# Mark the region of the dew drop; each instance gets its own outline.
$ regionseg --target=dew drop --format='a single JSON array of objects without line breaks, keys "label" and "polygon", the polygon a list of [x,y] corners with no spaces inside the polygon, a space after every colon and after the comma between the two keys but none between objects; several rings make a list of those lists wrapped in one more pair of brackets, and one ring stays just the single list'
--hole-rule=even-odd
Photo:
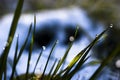
[{"label": "dew drop", "polygon": [[43,50],[46,50],[46,47],[44,46],[42,46]]},{"label": "dew drop", "polygon": [[19,35],[19,34],[17,34],[16,36],[18,39]]},{"label": "dew drop", "polygon": [[5,47],[3,47],[3,50],[5,50]]},{"label": "dew drop", "polygon": [[74,41],[74,37],[72,36],[70,36],[69,39],[71,42]]},{"label": "dew drop", "polygon": [[5,47],[8,47],[9,45],[10,44],[6,41],[4,44]]},{"label": "dew drop", "polygon": [[115,62],[115,66],[118,68],[120,68],[120,59]]},{"label": "dew drop", "polygon": [[110,28],[113,28],[113,24],[110,24]]},{"label": "dew drop", "polygon": [[98,37],[98,34],[96,34],[96,37]]}]

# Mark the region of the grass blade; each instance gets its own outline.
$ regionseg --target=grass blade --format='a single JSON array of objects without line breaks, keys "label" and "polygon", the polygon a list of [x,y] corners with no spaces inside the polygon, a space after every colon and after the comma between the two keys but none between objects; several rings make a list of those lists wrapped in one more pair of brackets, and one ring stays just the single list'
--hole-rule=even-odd
[{"label": "grass blade", "polygon": [[10,79],[11,80],[13,80],[14,75],[16,68],[15,70],[16,66],[15,63],[17,58],[18,52],[18,47],[19,39],[19,35],[17,38],[16,46],[15,53],[13,61],[12,72]]},{"label": "grass blade", "polygon": [[[74,57],[73,60],[68,64],[67,68],[64,69],[63,71],[60,72],[57,76],[60,76],[61,74],[64,73],[64,75],[62,76],[65,79],[67,76],[70,76],[70,79],[73,76],[73,74],[75,74],[78,71],[78,69],[80,69],[82,66],[89,52],[94,45],[99,40],[99,38],[101,38],[101,36],[109,29],[104,30],[101,34],[98,35],[86,48],[83,49],[79,54],[77,54],[77,56]],[[75,66],[75,64],[77,64],[76,67],[71,71],[72,68],[73,68],[73,66]],[[57,77],[56,80],[57,80]],[[79,61],[79,62],[78,61]],[[78,63],[77,63],[78,62]],[[71,71],[71,72],[70,71]],[[70,72],[70,73],[69,72]],[[69,74],[68,74],[69,73]]]},{"label": "grass blade", "polygon": [[[73,41],[69,43],[69,46],[64,55],[56,67],[54,72],[53,75],[55,75],[58,71],[62,65],[65,61],[68,54],[73,44]],[[74,38],[76,38],[79,27],[76,27],[76,32],[75,30]]]},{"label": "grass blade", "polygon": [[47,77],[44,79],[47,80],[51,80],[52,78],[52,73],[55,66],[57,62],[57,60],[56,58],[48,74],[47,73]]},{"label": "grass blade", "polygon": [[9,52],[13,39],[16,29],[18,22],[21,12],[23,5],[24,0],[19,0],[18,3],[18,4],[15,11],[14,16],[10,30],[7,41],[9,44],[5,49],[3,53],[0,58],[0,66],[1,64],[0,69],[0,80],[2,80],[2,76],[5,69],[7,63],[6,63]]},{"label": "grass blade", "polygon": [[[90,43],[90,45],[88,49],[87,48],[87,52],[86,50],[85,52],[81,58],[80,59],[80,60],[75,68],[72,72],[70,72],[68,76],[71,78],[81,67],[83,64],[85,60],[86,62],[86,58],[88,54],[91,49],[97,42],[102,36],[109,28],[105,29],[102,33],[97,36],[96,37],[93,41],[94,42]],[[69,69],[69,71],[70,71],[70,70]],[[68,72],[67,71],[67,73],[68,73]]]},{"label": "grass blade", "polygon": [[34,74],[38,63],[40,59],[43,52],[43,48],[39,55],[36,63],[34,68],[33,73]]},{"label": "grass blade", "polygon": [[15,61],[14,65],[14,69],[16,69],[17,64],[20,58],[21,57],[26,45],[27,45],[27,44],[30,34],[32,27],[33,26],[30,26],[27,36],[24,43],[21,48],[18,54],[18,56]]},{"label": "grass blade", "polygon": [[101,63],[101,61],[95,60],[96,61],[91,61],[87,63],[86,63],[82,66],[80,70],[81,70],[86,67],[93,66]]},{"label": "grass blade", "polygon": [[19,60],[27,44],[30,34],[32,27],[32,26],[31,24],[26,38],[25,41],[22,46],[19,52],[19,54],[16,61],[17,64]]},{"label": "grass blade", "polygon": [[44,75],[49,61],[52,53],[57,43],[57,39],[55,42],[56,43],[54,43],[49,55],[45,66],[44,70],[42,74],[41,79],[42,80],[44,79]]},{"label": "grass blade", "polygon": [[120,43],[115,49],[108,57],[104,59],[99,67],[95,72],[90,78],[89,80],[95,80],[96,78],[99,73],[100,71],[101,73],[101,71],[104,67],[105,66],[114,58],[114,56],[118,54],[120,50]]},{"label": "grass blade", "polygon": [[[25,80],[29,79],[28,78],[29,69],[30,65],[30,62],[32,54],[33,47],[34,41],[34,30],[35,32],[34,28],[35,29],[34,27],[32,34],[31,42],[30,43],[29,52],[27,64],[26,76]],[[29,26],[32,27],[32,24]]]},{"label": "grass blade", "polygon": [[70,80],[75,74],[76,73],[78,72],[81,67],[89,58],[89,56],[82,61],[80,59],[80,63],[79,61],[78,64],[76,66],[69,74],[65,75],[66,76],[62,78],[66,78],[63,80]]},{"label": "grass blade", "polygon": [[[36,28],[36,15],[34,15],[34,25],[32,35],[30,46],[29,51],[28,60],[27,64],[26,77],[25,79],[27,80],[28,78],[29,69],[30,65],[31,55],[32,57],[32,51],[34,43],[35,34]],[[32,23],[31,26],[32,28]],[[36,64],[36,66],[37,66],[37,65]],[[35,68],[36,68],[36,67],[35,66]],[[33,70],[33,72],[34,72],[34,71]]]}]

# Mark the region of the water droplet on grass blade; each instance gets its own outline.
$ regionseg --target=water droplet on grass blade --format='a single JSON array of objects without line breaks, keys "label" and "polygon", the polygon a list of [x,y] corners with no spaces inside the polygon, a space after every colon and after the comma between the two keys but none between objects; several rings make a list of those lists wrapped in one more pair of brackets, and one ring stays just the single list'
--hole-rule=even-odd
[{"label": "water droplet on grass blade", "polygon": [[74,37],[72,36],[70,36],[69,39],[72,43],[74,41]]},{"label": "water droplet on grass blade", "polygon": [[98,34],[96,34],[96,37],[98,37]]},{"label": "water droplet on grass blade", "polygon": [[120,59],[119,59],[115,62],[115,66],[118,68],[120,68]]},{"label": "water droplet on grass blade", "polygon": [[46,47],[44,46],[42,46],[43,50],[46,50]]},{"label": "water droplet on grass blade", "polygon": [[9,46],[9,42],[8,44],[7,40],[4,44],[5,47]]},{"label": "water droplet on grass blade", "polygon": [[16,36],[18,39],[19,35],[19,34],[17,34]]},{"label": "water droplet on grass blade", "polygon": [[110,24],[110,28],[113,28],[113,24]]},{"label": "water droplet on grass blade", "polygon": [[3,50],[5,50],[5,47],[3,47]]}]

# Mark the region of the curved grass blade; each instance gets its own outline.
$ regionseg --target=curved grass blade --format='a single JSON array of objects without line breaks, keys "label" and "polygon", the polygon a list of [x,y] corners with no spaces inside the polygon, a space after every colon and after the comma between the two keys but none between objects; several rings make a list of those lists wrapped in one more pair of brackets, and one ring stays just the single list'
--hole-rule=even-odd
[{"label": "curved grass blade", "polygon": [[96,61],[91,61],[87,63],[86,63],[82,66],[80,70],[84,69],[86,67],[93,66],[101,63],[101,61],[95,60]]},{"label": "curved grass blade", "polygon": [[[84,61],[86,58],[90,50],[91,50],[91,48],[93,47],[96,42],[99,40],[99,39],[108,29],[104,30],[101,34],[98,35],[85,49],[82,50],[77,56],[74,57],[73,60],[71,61],[70,64],[69,63],[66,69],[65,69],[62,71],[58,75],[59,76],[63,73],[64,73],[63,78],[66,78],[68,76],[68,73],[69,73],[69,76],[71,76],[70,78],[73,76],[73,74],[75,74],[75,71],[77,71],[78,70],[78,67],[77,66],[79,66],[79,70],[81,67],[83,65]],[[73,68],[73,66],[75,66],[75,64],[77,64],[76,66],[76,68],[74,68],[74,70],[71,71],[72,68]],[[71,71],[71,73],[69,73]],[[79,62],[78,61],[79,61]],[[78,62],[78,63],[77,63]],[[78,64],[79,64],[79,65]]]},{"label": "curved grass blade", "polygon": [[74,69],[68,74],[64,75],[66,76],[62,78],[66,78],[63,80],[70,80],[75,74],[76,73],[77,73],[83,64],[88,60],[90,56],[86,57],[82,62],[81,59],[79,63],[78,61],[78,63]]},{"label": "curved grass blade", "polygon": [[1,64],[0,69],[0,80],[2,80],[2,76],[5,69],[5,67],[7,63],[6,63],[9,52],[13,39],[17,26],[18,22],[22,9],[24,0],[19,0],[18,3],[17,7],[15,11],[13,20],[11,26],[10,30],[7,41],[9,44],[5,49],[3,53],[0,58],[0,66]]},{"label": "curved grass blade", "polygon": [[95,80],[97,76],[106,65],[114,58],[114,56],[118,54],[120,50],[120,43],[115,49],[108,57],[104,59],[99,67],[95,72],[90,78],[89,80]]},{"label": "curved grass blade", "polygon": [[[86,58],[88,54],[91,49],[97,42],[102,36],[109,28],[108,28],[106,29],[105,29],[102,33],[97,36],[96,37],[93,41],[94,42],[90,43],[90,45],[87,50],[86,52],[85,50],[85,52],[81,57],[77,65],[76,64],[76,68],[70,72],[68,76],[69,76],[71,79],[73,75],[80,69],[84,62],[84,61]],[[67,73],[71,70],[71,68],[68,72],[67,70]],[[65,76],[67,75],[66,73]]]}]

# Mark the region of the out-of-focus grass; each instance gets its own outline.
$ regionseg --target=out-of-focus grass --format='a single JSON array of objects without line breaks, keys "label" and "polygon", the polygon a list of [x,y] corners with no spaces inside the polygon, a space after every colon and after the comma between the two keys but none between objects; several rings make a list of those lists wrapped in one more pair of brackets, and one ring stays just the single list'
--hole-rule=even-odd
[{"label": "out-of-focus grass", "polygon": [[19,1],[21,0],[19,0],[18,4],[16,8],[13,20],[11,26],[9,35],[7,41],[9,45],[6,46],[5,49],[0,57],[0,79],[2,80],[3,73],[5,77],[6,76],[6,72],[7,68],[6,70],[7,60],[9,52],[13,39],[17,26],[18,22],[21,12],[23,5],[24,0]]},{"label": "out-of-focus grass", "polygon": [[[36,25],[36,15],[34,18],[34,26],[32,29],[32,24],[31,24],[29,29],[28,36],[27,36],[25,41],[19,52],[18,53],[19,36],[17,39],[15,51],[14,61],[13,62],[12,69],[12,73],[10,79],[11,80],[29,80],[27,79],[36,80],[66,80],[70,80],[79,70],[83,68],[83,66],[87,60],[88,60],[90,56],[88,56],[89,52],[91,49],[105,33],[107,31],[112,28],[109,27],[106,29],[100,34],[96,36],[94,40],[74,57],[70,62],[65,69],[61,69],[61,68],[65,61],[74,42],[74,40],[70,42],[68,47],[63,57],[59,60],[57,61],[56,59],[50,70],[49,74],[44,74],[46,73],[46,69],[48,66],[49,61],[51,57],[51,55],[57,44],[57,41],[54,43],[48,56],[47,61],[45,67],[43,71],[43,73],[41,73],[36,76],[35,71],[37,65],[39,60],[40,60],[43,50],[41,52],[37,60],[35,67],[33,71],[33,73],[29,73],[29,67],[30,67],[29,63],[31,59],[32,54],[32,50],[34,43],[34,37]],[[14,18],[11,26],[10,31],[7,42],[8,42],[9,45],[6,46],[5,49],[0,57],[0,80],[6,80],[7,76],[6,74],[8,69],[6,68],[7,66],[7,61],[10,48],[13,41],[13,39],[17,26],[18,22],[21,12],[24,0],[19,0],[16,9],[14,16]],[[14,76],[16,72],[16,67],[19,60],[22,55],[23,52],[27,43],[29,36],[30,38],[30,33],[32,33],[32,36],[30,44],[28,57],[27,68],[26,73],[22,75],[18,76],[19,75]],[[95,80],[95,79],[100,71],[101,71],[106,64],[110,62],[115,55],[116,55],[119,50],[119,46],[104,60],[103,60],[100,66],[96,72],[91,76],[90,80]],[[88,64],[88,66],[97,64],[97,61],[93,61]],[[75,39],[79,28],[77,27],[75,34],[73,38]]]}]

